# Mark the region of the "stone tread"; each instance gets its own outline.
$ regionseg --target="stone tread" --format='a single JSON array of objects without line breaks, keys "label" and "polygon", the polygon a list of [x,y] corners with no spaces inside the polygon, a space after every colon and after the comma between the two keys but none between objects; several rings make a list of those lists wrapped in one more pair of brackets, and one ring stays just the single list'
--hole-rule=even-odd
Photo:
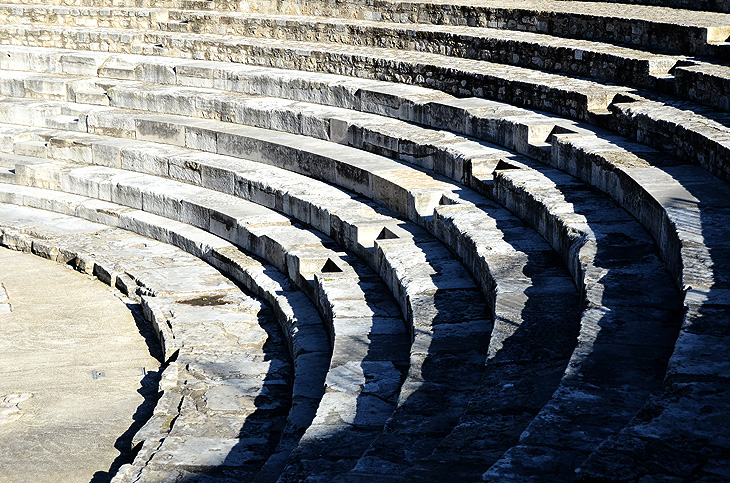
[{"label": "stone tread", "polygon": [[[481,325],[472,335],[489,333],[488,313],[474,284],[468,276],[458,274],[461,269],[448,260],[452,257],[439,245],[425,243],[418,245],[415,254],[413,242],[408,240],[381,240],[377,246],[382,275],[394,292],[404,291],[398,299],[410,302],[405,308],[415,327],[423,327],[426,331],[415,330],[416,346],[420,343],[426,352],[411,356],[410,371],[422,374],[419,368],[425,358],[429,364],[437,366],[455,357],[454,350],[463,358],[463,347],[455,343],[453,336],[429,329],[432,324],[453,323],[469,315],[471,326]],[[355,346],[341,338],[334,337],[333,361],[327,379],[327,388],[317,415],[303,437],[299,449],[295,451],[284,475],[307,473],[315,470],[311,465],[311,451],[322,430],[342,427],[342,421],[357,428],[361,436],[384,422],[380,414],[388,414],[393,408],[387,405],[388,395],[380,394],[373,400],[367,383],[351,404],[364,405],[362,413],[346,411],[348,401],[347,388],[351,386],[353,376],[357,385],[362,385],[362,378],[377,385],[380,391],[393,391],[399,388],[400,377],[397,368],[401,365],[389,355],[384,360],[368,325],[370,344],[362,362],[357,362],[358,371],[353,375],[348,367],[353,363]],[[110,200],[140,208],[131,193],[137,189],[143,189],[142,206],[149,210],[170,216],[170,208],[164,208],[168,203],[152,199],[164,197],[163,192],[175,193],[184,204],[203,199],[203,195],[195,195],[193,187],[171,186],[176,182],[145,182],[136,188],[140,178],[123,176],[106,167],[111,184],[113,184]],[[93,168],[92,178],[83,172],[89,168],[76,168],[61,176],[61,185],[64,190],[105,198],[103,184],[94,189],[93,185],[101,173],[98,168]],[[461,385],[453,390],[468,395],[473,391],[473,384],[468,383],[466,374],[480,374],[471,366],[481,367],[487,354],[476,349],[471,363],[461,364],[468,367],[450,368],[446,381],[461,380]],[[54,178],[35,174],[44,170],[46,165],[27,165],[18,171],[21,182],[41,186]],[[435,303],[442,297],[450,301],[454,296],[467,301],[472,307],[468,314],[450,314],[446,311],[449,303],[438,302],[438,315],[433,315]],[[352,297],[358,288],[350,286],[348,290],[342,288],[343,277],[325,274],[318,279],[319,286],[331,284],[330,291],[341,291],[343,297]],[[332,319],[335,324],[334,333],[338,332],[338,320],[349,324],[355,313],[351,310],[338,311],[335,306],[332,310]],[[458,417],[463,408],[449,400],[451,411]],[[391,343],[384,345],[386,353],[399,350]],[[426,257],[422,260],[413,259],[413,255],[422,251]],[[428,377],[430,384],[438,384],[437,375]],[[325,473],[321,459],[317,464],[317,471]],[[357,451],[358,443],[350,441],[351,451]],[[183,218],[183,220],[201,226],[199,221]],[[345,458],[340,454],[337,463],[341,466]],[[387,339],[392,339],[388,327],[382,327],[388,334]],[[472,319],[481,315],[484,324]],[[412,258],[404,265],[406,253]],[[438,405],[442,415],[446,407]],[[208,201],[208,210],[215,211]],[[394,279],[387,279],[392,272]],[[278,232],[283,226],[275,226]],[[390,364],[388,371],[384,364]]]},{"label": "stone tread", "polygon": [[[670,277],[657,255],[653,241],[639,224],[628,213],[565,174],[549,168],[510,169],[497,172],[492,189],[493,196],[535,226],[558,252],[564,256],[571,272],[582,287],[586,308],[582,314],[579,341],[557,391],[521,436],[519,444],[506,452],[485,475],[486,480],[545,477],[548,466],[551,477],[569,479],[577,465],[599,446],[602,441],[622,427],[641,407],[649,395],[659,386],[676,336],[679,307],[676,303],[678,295]],[[524,460],[534,454],[541,454],[540,466],[532,466]]]},{"label": "stone tread", "polygon": [[[131,472],[152,468],[170,477],[183,468],[190,472],[214,475],[224,473],[241,477],[251,476],[271,451],[283,427],[290,402],[291,364],[285,342],[276,328],[272,312],[259,301],[247,295],[205,263],[176,248],[121,230],[63,215],[30,208],[3,204],[0,208],[0,237],[4,246],[27,251],[64,263],[72,262],[89,273],[104,274],[118,273],[117,277],[131,278],[144,293],[141,298],[148,319],[155,328],[166,324],[179,340],[178,356],[165,368],[161,383],[164,401],[175,400],[181,402],[175,409],[158,404],[152,418],[142,430],[155,424],[165,410],[173,410],[167,414],[186,424],[168,425],[166,432],[150,436],[134,463],[125,469]],[[233,450],[224,461],[215,449],[222,446]],[[198,281],[182,287],[173,280],[179,277]],[[165,315],[153,312],[155,307],[164,307]],[[212,305],[198,302],[210,299],[217,301]],[[115,279],[106,282],[115,285]]]},{"label": "stone tread", "polygon": [[[203,34],[177,34],[157,32],[139,32],[116,29],[70,27],[23,27],[3,26],[3,30],[14,39],[13,43],[31,45],[39,43],[41,37],[50,39],[42,42],[49,47],[115,51],[121,53],[144,54],[164,53],[178,57],[191,57],[218,61],[229,59],[238,62],[266,66],[373,77],[371,70],[377,63],[379,67],[377,76],[381,80],[399,80],[404,69],[419,72],[422,83],[450,92],[506,99],[520,99],[527,105],[532,105],[570,117],[588,118],[591,112],[605,111],[614,96],[628,89],[623,87],[609,86],[586,80],[519,67],[469,59],[457,59],[437,54],[325,43],[300,42]],[[512,95],[517,88],[522,92],[522,97]],[[430,71],[428,83],[423,75]],[[549,99],[560,98],[560,103]]]},{"label": "stone tread", "polygon": [[666,74],[681,59],[622,47],[584,40],[566,39],[538,33],[476,27],[394,23],[306,16],[159,9],[155,10],[135,9],[115,10],[89,7],[21,6],[0,3],[0,19],[4,25],[25,25],[36,24],[118,28],[144,30],[161,30],[179,33],[202,33],[261,37],[322,42],[337,42],[395,49],[442,53],[446,48],[451,56],[472,58],[591,77],[595,77],[642,85],[650,81],[648,74]]},{"label": "stone tread", "polygon": [[[400,380],[400,369],[407,364],[408,343],[404,325],[396,305],[382,284],[369,279],[367,294],[360,285],[367,280],[358,275],[341,256],[323,246],[319,237],[289,225],[285,218],[269,210],[241,199],[180,183],[140,174],[100,167],[65,167],[57,165],[26,165],[28,177],[20,173],[19,178],[38,187],[48,186],[98,198],[173,218],[210,231],[255,253],[290,275],[300,288],[311,293],[315,300],[320,299],[325,321],[332,321],[332,359],[325,383],[336,388],[325,392],[317,414],[308,430],[323,424],[320,420],[324,418],[330,427],[343,426],[337,422],[338,414],[345,418],[351,417],[361,398],[378,397],[382,404],[369,408],[359,422],[372,433],[382,424],[393,409],[386,401],[395,399]],[[365,351],[353,352],[353,347],[363,347],[363,337],[367,338],[373,323],[388,336],[374,337],[364,346]],[[340,373],[347,364],[361,366],[360,372],[343,378]],[[328,260],[342,271],[338,274],[321,273],[323,267]],[[46,176],[56,172],[56,182]],[[306,431],[299,445],[306,444]]]},{"label": "stone tread", "polygon": [[[373,112],[410,121],[425,122],[436,128],[446,127],[455,132],[474,136],[499,144],[507,143],[507,147],[532,156],[536,153],[519,149],[519,139],[494,139],[494,129],[491,125],[495,109],[511,118],[518,114],[530,119],[532,125],[539,117],[547,138],[550,132],[549,126],[561,125],[578,132],[596,129],[550,118],[538,113],[495,101],[469,99],[453,100],[446,94],[413,86],[399,87],[395,84],[359,80],[340,76],[324,75],[320,78],[311,74],[243,66],[227,67],[211,62],[180,61],[191,66],[189,72],[178,66],[179,73],[171,73],[171,60],[153,61],[142,57],[105,55],[92,70],[86,69],[83,74],[94,74],[103,61],[107,67],[99,69],[100,75],[120,76],[119,68],[131,73],[132,79],[161,81],[166,84],[199,85],[214,86],[213,73],[217,72],[216,76],[244,76],[247,82],[219,81],[218,87],[236,91],[305,100],[301,83],[305,82],[322,91],[313,101],[347,108]],[[682,136],[674,136],[660,144],[682,156],[691,156],[714,170],[713,174],[720,175],[726,168],[728,155],[725,147],[728,127],[697,113],[677,108],[631,95],[624,98],[612,107],[617,125],[613,127],[644,142],[652,142],[652,136],[667,131],[685,133],[699,140],[692,146],[701,145],[704,150],[687,149],[681,144]],[[9,53],[13,61],[13,68],[29,68],[43,52],[54,58],[66,59],[66,65],[75,65],[68,56],[75,57],[70,51],[58,51],[32,48],[0,47]],[[346,92],[349,83],[372,94],[356,94]],[[649,130],[650,135],[641,136],[641,130]],[[394,103],[393,94],[385,94],[389,90],[399,98]],[[714,166],[707,165],[707,159],[713,160]],[[55,68],[62,68],[63,62],[59,62]],[[21,54],[20,60],[15,57],[16,52]],[[287,86],[291,81],[291,91]]]}]

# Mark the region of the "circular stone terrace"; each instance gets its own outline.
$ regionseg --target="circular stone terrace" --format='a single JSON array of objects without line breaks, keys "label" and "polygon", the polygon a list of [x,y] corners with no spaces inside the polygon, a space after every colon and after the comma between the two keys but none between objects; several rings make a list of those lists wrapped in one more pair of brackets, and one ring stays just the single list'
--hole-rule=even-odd
[{"label": "circular stone terrace", "polygon": [[[1,415],[0,479],[54,465],[45,454],[67,455],[63,467],[83,466],[101,433],[110,437],[86,478],[112,478],[114,483],[475,482],[730,481],[730,2],[717,0],[48,0],[5,0],[0,5],[0,245],[48,258],[97,279],[130,299],[120,299],[90,279],[56,268],[89,288],[46,280],[13,260],[0,270]],[[160,347],[159,385],[143,382],[145,331]],[[127,329],[107,332],[108,305],[125,317]],[[148,419],[136,412],[148,390],[154,394]],[[120,404],[89,392],[101,388],[118,391]],[[139,358],[129,356],[122,333],[137,341]],[[58,353],[80,340],[69,362]],[[119,428],[105,425],[119,409]],[[72,444],[68,454],[50,436]]]}]

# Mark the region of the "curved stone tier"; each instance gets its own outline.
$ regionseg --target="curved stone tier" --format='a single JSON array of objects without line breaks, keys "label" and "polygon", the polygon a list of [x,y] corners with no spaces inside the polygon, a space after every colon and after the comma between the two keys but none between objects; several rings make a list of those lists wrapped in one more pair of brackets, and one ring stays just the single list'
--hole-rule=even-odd
[{"label": "curved stone tier", "polygon": [[[170,361],[155,415],[134,438],[141,448],[136,460],[116,474],[115,483],[145,481],[533,481],[709,481],[730,479],[729,329],[730,123],[730,16],[724,2],[672,0],[583,1],[561,0],[436,0],[256,1],[208,0],[50,0],[37,4],[10,0],[0,6],[0,203],[2,243],[68,262],[141,299]],[[202,275],[153,277],[177,266],[151,267],[143,249],[171,251],[170,243],[189,253]],[[226,293],[204,295],[209,303],[185,304],[183,294],[215,278]],[[251,306],[245,329],[234,333],[223,327],[233,304]],[[46,236],[64,215],[88,230],[76,238]],[[117,240],[140,235],[157,239],[137,253]],[[236,291],[241,285],[273,307],[273,312]],[[252,430],[234,436],[236,423]],[[105,261],[92,262],[97,245]]]},{"label": "curved stone tier", "polygon": [[[123,467],[117,477],[141,472],[169,480],[186,474],[201,473],[221,481],[251,477],[275,446],[282,430],[291,401],[291,365],[284,341],[275,328],[273,313],[259,301],[245,294],[206,264],[176,248],[114,228],[36,209],[2,204],[0,208],[0,236],[3,246],[35,253],[58,262],[74,265],[140,298],[149,323],[174,337],[177,342],[177,353],[167,359],[160,384],[163,393],[152,417],[137,435],[135,443],[144,442],[135,460],[143,463]],[[161,337],[165,350],[169,340]]]}]

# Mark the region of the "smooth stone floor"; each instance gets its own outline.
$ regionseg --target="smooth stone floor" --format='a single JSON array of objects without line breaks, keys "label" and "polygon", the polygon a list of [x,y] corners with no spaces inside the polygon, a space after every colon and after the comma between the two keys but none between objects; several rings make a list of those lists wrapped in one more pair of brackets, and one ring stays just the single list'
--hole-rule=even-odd
[{"label": "smooth stone floor", "polygon": [[[129,309],[107,286],[83,274],[36,256],[0,248],[0,281],[6,289],[13,312],[0,314],[0,482],[100,482],[109,480],[108,470],[120,453],[115,448],[115,442],[133,423],[132,417],[145,398],[139,393],[144,369],[156,372],[160,363],[152,357]],[[104,371],[105,377],[93,378],[93,371]]]}]

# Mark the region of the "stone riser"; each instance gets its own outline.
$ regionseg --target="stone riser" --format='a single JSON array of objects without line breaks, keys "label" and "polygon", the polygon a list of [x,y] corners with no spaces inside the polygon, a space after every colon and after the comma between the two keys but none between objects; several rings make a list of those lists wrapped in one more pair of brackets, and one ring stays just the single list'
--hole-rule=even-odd
[{"label": "stone riser", "polygon": [[218,13],[158,10],[69,9],[33,7],[20,8],[0,5],[0,25],[34,25],[88,27],[139,30],[160,30],[178,33],[198,33],[270,38],[292,41],[323,42],[363,45],[390,49],[413,50],[488,61],[619,82],[627,85],[653,86],[654,78],[649,74],[666,74],[680,59],[579,40],[567,43],[562,39],[545,35],[489,29],[444,27],[419,25],[406,27],[401,24],[357,21],[331,21],[325,18],[304,18],[292,16],[262,16],[250,14]]},{"label": "stone riser", "polygon": [[[564,275],[547,273],[548,278],[543,281],[537,279],[520,281],[521,275],[510,271],[501,273],[501,277],[491,283],[496,283],[497,297],[495,303],[495,309],[500,321],[498,328],[499,337],[495,338],[493,334],[490,350],[494,352],[498,351],[502,344],[500,337],[510,337],[514,331],[514,324],[519,324],[525,315],[519,313],[525,303],[521,301],[521,291],[539,284],[540,289],[545,292],[549,284],[553,287],[549,291],[557,291],[562,294],[569,293],[572,287],[570,282],[566,280]],[[484,214],[479,210],[471,209],[467,206],[447,205],[436,210],[442,222],[437,225],[444,225],[439,230],[447,233],[447,239],[453,240],[452,247],[464,244],[469,236],[479,239],[478,231],[483,230],[485,225]],[[56,156],[84,159],[94,163],[108,165],[116,162],[100,158],[94,159],[93,153],[106,154],[107,150],[101,148],[103,142],[93,143],[92,138],[82,141],[88,146],[85,148],[71,148],[67,152],[65,146],[79,145],[80,139],[74,142],[72,135],[68,142],[64,142],[58,134],[49,133],[49,137],[45,143],[51,147],[47,152]],[[561,337],[554,338],[550,348],[544,347],[538,349],[532,348],[528,343],[525,347],[525,351],[522,355],[515,347],[511,348],[508,356],[499,356],[500,364],[504,364],[509,360],[513,361],[523,367],[528,362],[534,360],[540,365],[545,357],[553,359],[562,351],[565,358],[569,354],[571,344],[570,337]],[[563,325],[573,317],[567,317],[569,304],[556,304],[545,300],[542,304],[542,309],[533,315],[540,319],[540,323],[544,326],[543,330],[555,330],[557,334],[562,331],[557,327]],[[481,262],[473,262],[468,265],[479,267],[480,271],[476,272],[477,279],[482,280],[487,277],[491,280],[490,270],[500,270],[499,265],[493,266],[502,257],[510,258],[515,257],[505,245],[508,251],[499,250],[497,255],[498,240],[491,240],[487,242],[491,247],[490,253],[498,256],[494,261],[476,254],[479,249],[479,245],[472,245],[475,255],[468,251],[464,252],[471,258],[481,259]],[[168,162],[151,155],[142,166],[131,158],[128,167],[161,173],[174,170],[168,168],[164,169],[152,168],[155,164],[163,165]],[[272,187],[259,186],[265,178],[278,179],[291,178],[292,175],[270,174],[262,173],[262,180],[248,185],[252,188],[259,185],[258,189],[266,188],[262,193],[276,193],[276,188]],[[281,205],[273,199],[269,203],[266,196],[257,195],[252,192],[244,194],[261,202],[268,203],[272,206],[278,206],[286,211],[286,205]],[[559,321],[555,328],[549,329],[546,323],[552,310],[555,315],[554,321]],[[235,161],[224,161],[222,158],[215,170],[220,171],[224,165],[236,166]],[[471,324],[471,329],[464,328],[464,333],[469,333],[471,338],[478,337],[475,326]],[[353,225],[346,217],[337,223],[329,223],[333,226],[341,226]],[[132,156],[131,141],[124,149],[122,158]],[[376,241],[376,245],[381,252],[388,246],[385,241]],[[206,168],[205,160],[201,159],[199,168],[204,173],[214,167]],[[311,202],[304,198],[295,205],[292,198],[292,206],[303,206]],[[313,188],[318,193],[327,193],[327,187]],[[342,217],[336,210],[329,213],[331,217]],[[460,219],[476,224],[470,227],[465,225]],[[250,178],[252,169],[242,167]],[[520,243],[525,244],[524,233],[520,232],[517,236],[524,240]],[[355,224],[349,233],[359,233]],[[195,176],[182,176],[190,181],[194,180]],[[499,397],[503,400],[507,395],[503,390]],[[355,245],[356,241],[351,240],[346,243],[350,246]],[[177,166],[181,163],[174,163],[170,162],[170,166]],[[531,324],[529,315],[527,321],[528,328]],[[298,195],[289,191],[289,197]],[[534,413],[538,410],[540,406],[533,408]],[[311,185],[316,185],[316,181],[310,181]],[[322,203],[323,199],[318,199],[317,203]],[[389,253],[386,248],[385,253],[387,258]],[[502,280],[503,276],[505,288],[501,288],[503,284]],[[126,166],[124,158],[121,165]],[[399,274],[396,279],[405,276]],[[546,309],[549,303],[552,309]],[[497,369],[495,376],[501,372]],[[562,349],[567,347],[568,353]],[[292,180],[287,183],[297,183]],[[456,227],[456,233],[453,228],[448,226]],[[89,154],[82,153],[89,150]],[[151,150],[146,148],[145,153]],[[460,230],[467,229],[465,233]],[[546,292],[545,297],[550,298]],[[549,396],[550,391],[544,395]],[[322,210],[323,207],[315,209]],[[414,250],[409,250],[412,254]]]},{"label": "stone riser", "polygon": [[[159,384],[163,394],[152,417],[141,430],[143,446],[137,458],[141,465],[125,467],[122,472],[136,473],[144,466],[171,479],[192,470],[207,473],[223,470],[244,477],[255,471],[256,460],[266,456],[267,438],[275,442],[281,430],[291,388],[286,383],[291,370],[283,340],[271,331],[271,316],[257,316],[263,305],[244,294],[209,266],[181,251],[123,231],[58,215],[15,207],[12,213],[4,212],[0,237],[4,246],[32,252],[60,263],[71,263],[106,282],[121,287],[132,294],[137,291],[156,295],[141,295],[145,315],[153,327],[162,328],[175,337],[179,348],[175,361],[168,362]],[[234,468],[225,464],[215,452],[215,447],[231,448],[232,454],[244,454],[238,447],[241,434],[251,438],[240,466]],[[14,216],[21,215],[41,238],[34,238],[6,226]],[[185,300],[197,300],[206,297],[222,302],[209,307],[186,304]],[[224,421],[230,426],[230,430],[207,438],[209,428]],[[199,282],[183,287],[174,281],[176,276],[195,278]],[[234,367],[250,378],[250,386],[244,389]],[[152,260],[162,257],[173,261],[167,268]],[[209,402],[201,411],[190,408],[202,399]],[[252,425],[245,418],[257,413],[258,424]],[[236,331],[236,339],[226,338],[227,331]],[[163,424],[174,418],[180,425]],[[25,191],[27,196],[44,195]],[[217,361],[213,351],[221,351]],[[3,198],[10,194],[3,189]],[[261,432],[270,434],[261,439]],[[72,227],[67,233],[63,226]]]},{"label": "stone riser", "polygon": [[11,42],[16,45],[42,45],[50,47],[150,55],[150,54],[218,61],[230,61],[253,65],[341,74],[390,81],[406,81],[460,95],[471,95],[506,100],[514,100],[565,116],[580,119],[589,119],[596,113],[603,113],[617,94],[626,92],[627,88],[601,85],[593,82],[510,66],[466,59],[461,60],[456,68],[445,57],[434,54],[408,52],[352,46],[329,46],[325,44],[295,42],[290,45],[266,39],[237,38],[229,39],[203,34],[170,34],[150,32],[143,34],[121,30],[6,27],[6,32],[13,32]]},{"label": "stone riser", "polygon": [[[241,232],[234,238],[238,245],[246,246],[276,265],[278,269],[290,273],[290,278],[300,283],[308,283],[303,273],[294,278],[291,274],[295,269],[308,270],[310,265],[321,267],[326,260],[335,260],[344,272],[315,274],[313,296],[324,315],[324,321],[331,321],[333,343],[332,358],[325,382],[331,389],[325,392],[315,418],[299,442],[310,450],[313,443],[308,433],[316,433],[323,427],[345,431],[348,426],[335,421],[340,418],[356,418],[360,426],[359,443],[353,440],[350,451],[361,452],[392,412],[401,377],[399,368],[407,364],[408,341],[402,319],[392,316],[398,309],[378,287],[373,279],[359,277],[337,256],[316,248],[317,238],[310,240],[283,225],[271,226],[271,214],[265,226],[257,226],[251,218],[246,218],[248,226],[238,225]],[[230,239],[232,235],[201,222],[202,218],[224,220],[236,215],[221,213],[214,216],[215,197],[208,196],[204,201],[213,205],[195,207],[195,199],[203,201],[202,195],[194,195],[190,188],[165,190],[165,183],[155,182],[154,188],[139,177],[117,176],[111,187],[93,186],[104,178],[96,168],[92,177],[85,178],[84,170],[73,170],[57,179],[65,190],[79,194],[98,193],[94,197],[106,198],[103,193],[111,188],[111,201],[138,209],[144,205],[146,210],[177,218]],[[27,165],[16,175],[27,184],[44,186],[55,181],[43,174],[44,165]],[[183,193],[190,197],[180,212],[174,197],[165,201],[165,191]],[[356,409],[370,398],[377,398],[380,407],[371,407],[366,416]],[[361,376],[347,376],[353,363],[360,367]],[[289,465],[295,464],[301,458],[295,449]],[[328,470],[324,461],[319,461],[320,471]],[[370,289],[363,294],[362,283]]]}]

